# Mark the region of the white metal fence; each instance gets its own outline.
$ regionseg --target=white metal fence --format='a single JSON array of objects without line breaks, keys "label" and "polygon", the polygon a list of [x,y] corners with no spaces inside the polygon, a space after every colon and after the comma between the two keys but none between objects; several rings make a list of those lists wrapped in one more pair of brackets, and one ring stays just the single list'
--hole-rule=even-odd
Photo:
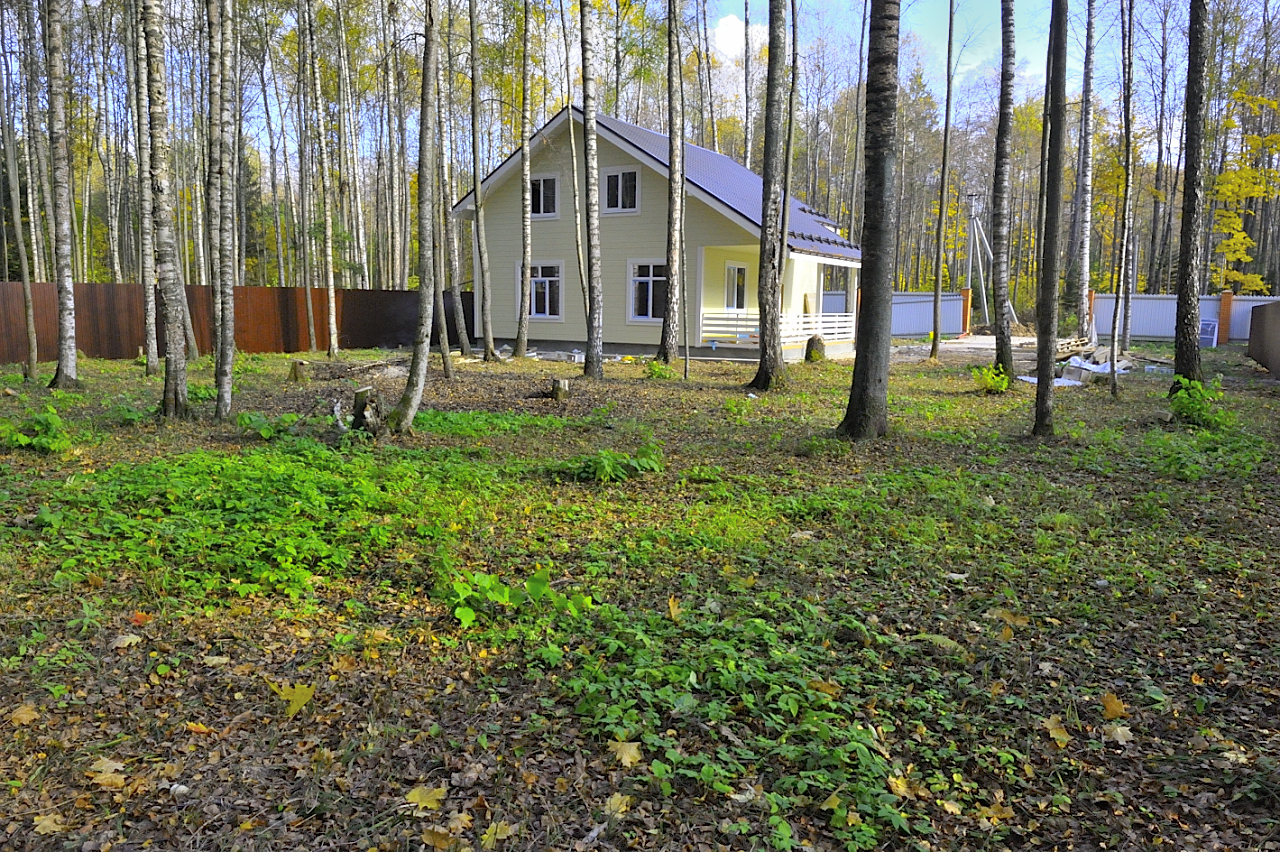
[{"label": "white metal fence", "polygon": [[[907,337],[924,336],[933,332],[933,293],[913,292],[911,293],[895,293],[893,299],[892,326],[892,336]],[[956,293],[943,293],[942,298],[942,334],[947,335],[959,335],[964,329],[962,323],[963,295]]]},{"label": "white metal fence", "polygon": [[[1130,333],[1132,337],[1142,339],[1173,339],[1176,319],[1176,295],[1134,295],[1133,301]],[[1234,296],[1231,300],[1229,322],[1229,339],[1243,341],[1249,339],[1252,309],[1258,305],[1280,301],[1280,297],[1266,296]],[[1099,335],[1110,335],[1116,295],[1099,293],[1095,296],[1094,313]],[[1221,296],[1200,296],[1200,320],[1221,323]]]}]

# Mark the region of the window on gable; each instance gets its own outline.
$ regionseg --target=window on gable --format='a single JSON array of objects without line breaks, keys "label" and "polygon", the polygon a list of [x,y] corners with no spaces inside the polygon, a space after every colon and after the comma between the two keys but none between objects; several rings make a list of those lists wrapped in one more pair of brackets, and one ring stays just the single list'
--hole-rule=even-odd
[{"label": "window on gable", "polygon": [[653,263],[633,263],[631,269],[631,319],[642,321],[658,321],[664,319],[667,294],[667,268],[665,264]]},{"label": "window on gable", "polygon": [[533,217],[555,218],[558,214],[558,180],[556,176],[539,176],[531,179],[531,212]]},{"label": "window on gable", "polygon": [[610,213],[635,212],[639,211],[639,168],[624,168],[604,172],[604,199],[603,212]]},{"label": "window on gable", "polygon": [[743,265],[731,263],[726,266],[726,310],[747,310],[747,268]]},{"label": "window on gable", "polygon": [[542,264],[531,265],[530,318],[559,319],[563,318],[562,307],[562,289],[561,264]]}]

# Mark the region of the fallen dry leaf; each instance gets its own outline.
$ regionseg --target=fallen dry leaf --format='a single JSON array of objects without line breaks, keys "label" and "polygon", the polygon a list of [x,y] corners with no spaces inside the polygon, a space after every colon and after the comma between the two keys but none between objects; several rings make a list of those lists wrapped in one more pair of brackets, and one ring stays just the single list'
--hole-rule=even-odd
[{"label": "fallen dry leaf", "polygon": [[279,685],[272,682],[264,676],[268,685],[275,694],[288,703],[286,718],[293,718],[312,698],[316,689],[315,685],[305,684],[289,685],[286,681]]},{"label": "fallen dry leaf", "polygon": [[453,811],[449,816],[448,825],[449,831],[454,834],[458,834],[471,828],[473,821],[472,817],[469,813]]},{"label": "fallen dry leaf", "polygon": [[836,793],[832,793],[818,806],[822,810],[836,810],[840,805],[842,800],[840,798]]},{"label": "fallen dry leaf", "polygon": [[39,718],[39,713],[32,704],[23,704],[16,709],[9,717],[10,722],[16,726],[23,726],[28,725]]},{"label": "fallen dry leaf", "polygon": [[1043,720],[1042,724],[1059,748],[1065,748],[1072,738],[1064,725],[1059,715],[1055,714],[1048,718]]},{"label": "fallen dry leaf", "polygon": [[111,650],[119,650],[126,649],[141,642],[143,638],[135,634],[121,634],[111,641],[107,647]]},{"label": "fallen dry leaf", "polygon": [[130,619],[130,623],[138,627],[144,626],[153,620],[155,616],[142,611],[135,611]]},{"label": "fallen dry leaf", "polygon": [[456,839],[450,832],[439,826],[433,826],[424,830],[421,838],[424,844],[428,847],[438,849],[447,849],[454,845]]},{"label": "fallen dry leaf", "polygon": [[954,815],[959,815],[962,811],[961,806],[956,802],[949,800],[941,800],[940,804],[947,813]]},{"label": "fallen dry leaf", "polygon": [[808,688],[834,698],[839,697],[842,691],[842,687],[838,684],[814,679],[807,682]]},{"label": "fallen dry leaf", "polygon": [[46,835],[58,833],[66,831],[68,827],[64,823],[61,815],[54,813],[33,818],[34,828],[35,833],[39,835]]},{"label": "fallen dry leaf", "polygon": [[124,775],[116,773],[103,773],[92,776],[92,781],[104,790],[119,790],[124,788],[127,782],[127,778]]},{"label": "fallen dry leaf", "polygon": [[888,786],[890,791],[895,795],[902,798],[915,798],[910,785],[905,778],[891,775],[888,779]]},{"label": "fallen dry leaf", "polygon": [[606,815],[612,818],[620,817],[628,811],[632,802],[632,797],[616,792],[609,797],[604,806],[604,811]]},{"label": "fallen dry leaf", "polygon": [[1130,728],[1125,725],[1108,725],[1103,727],[1104,739],[1123,745],[1133,741],[1134,736]]},{"label": "fallen dry leaf", "polygon": [[682,609],[677,598],[673,595],[669,597],[668,608],[669,616],[673,622],[679,623],[681,619]]},{"label": "fallen dry leaf", "polygon": [[1004,621],[1009,627],[1024,627],[1029,625],[1029,617],[1024,615],[1016,614],[1005,608],[994,608],[986,611],[986,616],[991,619]]},{"label": "fallen dry leaf", "polygon": [[506,839],[512,836],[516,830],[516,826],[509,824],[504,821],[491,823],[481,837],[482,847],[487,850],[491,850],[495,848],[499,840]]},{"label": "fallen dry leaf", "polygon": [[106,757],[99,757],[87,771],[87,773],[94,774],[122,773],[125,768],[125,764],[119,761]]},{"label": "fallen dry leaf", "polygon": [[186,722],[185,726],[188,732],[201,735],[209,735],[214,733],[213,729],[210,728],[202,723],[192,722]]},{"label": "fallen dry leaf", "polygon": [[447,790],[444,786],[432,788],[418,786],[409,791],[405,796],[406,802],[415,806],[415,814],[420,815],[428,810],[438,809],[446,796]]},{"label": "fallen dry leaf", "polygon": [[1103,705],[1103,718],[1109,721],[1129,716],[1124,702],[1113,693],[1108,692],[1102,696],[1101,701]]},{"label": "fallen dry leaf", "polygon": [[633,766],[641,760],[640,742],[610,741],[607,745],[608,749],[615,757],[619,763],[628,768]]}]

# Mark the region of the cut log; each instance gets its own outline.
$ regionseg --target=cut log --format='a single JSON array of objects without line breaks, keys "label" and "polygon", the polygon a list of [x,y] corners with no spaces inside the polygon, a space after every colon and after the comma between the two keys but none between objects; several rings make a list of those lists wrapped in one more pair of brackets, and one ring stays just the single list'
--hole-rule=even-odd
[{"label": "cut log", "polygon": [[565,379],[552,379],[551,388],[551,398],[557,401],[565,401],[570,397],[569,380]]},{"label": "cut log", "polygon": [[310,362],[303,360],[294,360],[291,363],[289,378],[290,383],[306,383],[310,381]]},{"label": "cut log", "polygon": [[352,426],[353,430],[364,431],[375,437],[381,434],[385,426],[380,399],[375,388],[371,386],[366,386],[355,391]]},{"label": "cut log", "polygon": [[822,336],[815,334],[808,339],[805,350],[805,361],[809,363],[824,361],[826,357],[825,348],[825,342]]}]

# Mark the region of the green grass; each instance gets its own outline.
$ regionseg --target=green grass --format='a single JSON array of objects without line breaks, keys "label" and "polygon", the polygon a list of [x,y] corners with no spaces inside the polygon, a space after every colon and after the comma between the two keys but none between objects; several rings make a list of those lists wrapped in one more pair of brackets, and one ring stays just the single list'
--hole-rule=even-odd
[{"label": "green grass", "polygon": [[[415,843],[426,824],[402,807],[406,790],[482,766],[481,782],[451,782],[439,815],[474,813],[474,825],[447,829],[474,847],[491,821],[519,825],[528,847],[562,846],[604,821],[616,846],[682,825],[704,842],[739,848],[993,848],[1072,835],[1081,843],[1193,843],[1197,830],[1273,832],[1278,741],[1263,720],[1274,717],[1277,477],[1272,392],[1239,371],[1225,385],[1231,427],[1214,431],[1150,418],[1165,405],[1166,382],[1131,376],[1119,401],[1092,387],[1058,395],[1059,439],[1028,441],[1031,391],[979,394],[965,365],[902,368],[891,381],[891,436],[853,446],[830,435],[843,410],[849,367],[827,362],[793,368],[785,392],[746,398],[747,368],[695,364],[693,381],[653,381],[645,364],[613,365],[608,383],[578,385],[568,411],[532,397],[513,405],[508,387],[541,383],[511,365],[468,365],[452,386],[434,378],[413,438],[375,444],[329,433],[314,397],[350,394],[340,382],[279,402],[286,358],[245,360],[240,410],[299,426],[262,441],[231,424],[201,422],[158,428],[146,413],[157,386],[115,363],[87,362],[85,391],[57,399],[59,445],[41,451],[14,440],[0,459],[0,494],[17,521],[0,525],[0,584],[11,629],[0,638],[0,711],[31,703],[52,729],[18,726],[0,756],[27,837],[45,788],[57,783],[88,803],[62,815],[86,836],[123,809],[145,816],[146,797],[115,801],[84,770],[108,753],[154,785],[167,763],[184,778],[207,777],[188,749],[187,721],[222,730],[249,710],[276,752],[292,755],[311,799],[307,831],[364,845]],[[53,395],[33,389],[0,402],[0,421],[30,437]],[[289,788],[265,769],[276,757],[242,746],[226,768],[276,798]],[[264,680],[316,685],[316,698],[293,720],[278,719]],[[1220,789],[1233,805],[1179,824],[1151,816]],[[151,734],[138,742],[61,728],[89,712]],[[177,813],[148,831],[159,846],[189,841],[203,824]],[[62,758],[43,764],[36,736],[60,736]],[[1103,719],[1103,694],[1116,693],[1130,715]],[[631,813],[603,817],[604,800],[626,795]],[[379,755],[418,767],[419,776],[399,778]],[[288,829],[265,821],[254,830],[273,843]],[[101,670],[123,687],[99,702]],[[1069,740],[1060,748],[1049,729],[1060,723]],[[183,781],[212,796],[215,782]]]}]

